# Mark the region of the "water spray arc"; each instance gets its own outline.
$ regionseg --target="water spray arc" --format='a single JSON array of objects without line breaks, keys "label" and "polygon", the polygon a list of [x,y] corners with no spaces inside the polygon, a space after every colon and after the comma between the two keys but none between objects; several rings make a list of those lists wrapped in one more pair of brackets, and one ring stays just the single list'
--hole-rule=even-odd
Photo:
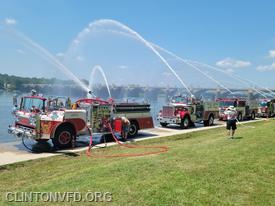
[{"label": "water spray arc", "polygon": [[[190,66],[198,71],[207,77],[207,78],[216,83],[223,88],[232,94],[234,93],[228,88],[218,81],[208,74],[204,72],[196,66],[195,65],[195,64],[211,68],[215,70],[223,73],[230,76],[234,79],[238,81],[242,84],[244,84],[250,86],[247,82],[254,83],[252,84],[258,85],[255,83],[248,80],[243,79],[240,77],[235,76],[213,66],[199,62],[191,60],[184,59],[165,49],[151,42],[150,43],[151,45],[157,49],[158,49],[172,56]],[[140,41],[140,39],[135,36],[134,36],[129,33],[118,31],[110,29],[103,29],[103,31],[110,32],[125,36],[136,39],[136,40]],[[255,88],[252,88],[255,92],[266,98],[267,97],[264,92],[261,91]],[[260,87],[268,91],[273,94],[274,92],[267,88],[261,87],[263,86],[257,85]]]},{"label": "water spray arc", "polygon": [[77,84],[84,90],[87,92],[89,92],[89,90],[86,85],[82,82],[65,66],[59,61],[48,51],[40,45],[22,33],[19,32],[13,29],[11,29],[7,30],[7,31],[26,43],[31,46],[38,51],[40,55],[50,63],[52,64],[71,79]]},{"label": "water spray arc", "polygon": [[201,73],[209,79],[217,84],[232,94],[234,93],[228,88],[221,83],[205,72],[200,69],[196,66],[182,58],[171,52],[155,44],[151,43],[154,47],[174,57],[180,61],[186,64],[187,65],[188,65]]},{"label": "water spray arc", "polygon": [[[196,66],[193,64],[184,59],[169,51],[163,48],[158,45],[151,42],[150,43],[151,45],[158,50],[162,51],[168,54],[182,62],[187,65],[193,68],[201,73],[209,79],[220,86],[226,90],[230,93],[233,94],[233,92],[228,88],[220,82],[205,72],[204,72]],[[108,30],[104,29],[104,31],[109,32],[115,33],[121,35],[127,36],[128,37],[133,38],[139,41],[141,40],[135,37],[137,36],[134,36],[128,33],[119,31],[112,30]]]},{"label": "water spray arc", "polygon": [[[95,65],[92,70],[92,71],[90,75],[89,84],[89,91],[91,91],[92,93],[93,89],[93,83],[95,76],[96,71],[99,71],[103,78],[107,89],[108,91],[109,98],[112,98],[109,86],[105,73],[103,69],[100,65]],[[90,95],[90,92],[89,93]]]},{"label": "water spray arc", "polygon": [[[156,55],[160,58],[160,59],[167,67],[182,85],[187,91],[190,95],[193,95],[191,91],[187,85],[178,75],[175,71],[169,64],[163,56],[146,40],[138,33],[129,27],[117,21],[110,19],[101,19],[103,20],[98,20],[93,22],[89,24],[89,28],[86,28],[82,31],[86,31],[94,27],[98,26],[107,25],[111,25],[116,26],[136,37],[140,41]],[[73,41],[75,42],[79,42],[78,38]],[[79,34],[77,38],[81,36],[81,34]]]},{"label": "water spray arc", "polygon": [[[197,61],[187,60],[188,61],[194,63],[192,64],[197,64],[203,66],[213,69],[213,70],[221,72],[227,75],[240,82],[243,84],[245,84],[249,86],[251,86],[248,83],[242,80],[236,76],[225,71],[221,69],[219,69],[216,67],[203,63]],[[267,98],[267,96],[257,89],[252,87],[251,90],[252,88],[255,92],[259,94],[265,98]]]},{"label": "water spray arc", "polygon": [[[260,91],[264,94],[268,95],[271,94],[273,95],[272,98],[273,96],[274,98],[274,92],[271,90],[267,88],[266,88],[263,86],[252,81],[245,78],[238,76],[240,75],[235,75],[236,77],[251,84],[253,84],[258,87],[262,89],[263,90],[258,90]],[[270,93],[264,92],[262,91],[265,90],[269,92]]]}]

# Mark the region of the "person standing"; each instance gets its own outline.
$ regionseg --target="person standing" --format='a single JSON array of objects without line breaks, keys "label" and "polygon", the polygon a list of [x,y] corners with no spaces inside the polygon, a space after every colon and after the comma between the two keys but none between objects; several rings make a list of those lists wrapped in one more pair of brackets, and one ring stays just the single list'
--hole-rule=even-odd
[{"label": "person standing", "polygon": [[71,100],[70,97],[68,97],[65,104],[66,109],[70,109],[72,106]]},{"label": "person standing", "polygon": [[235,131],[237,128],[236,124],[237,120],[237,112],[234,106],[229,106],[226,110],[225,112],[224,112],[227,117],[227,121],[226,128],[228,131],[228,137],[232,139],[234,138]]},{"label": "person standing", "polygon": [[125,117],[121,117],[121,125],[122,123],[121,127],[122,125],[121,131],[121,135],[124,141],[128,140],[127,139],[128,134],[130,126],[130,121]]}]

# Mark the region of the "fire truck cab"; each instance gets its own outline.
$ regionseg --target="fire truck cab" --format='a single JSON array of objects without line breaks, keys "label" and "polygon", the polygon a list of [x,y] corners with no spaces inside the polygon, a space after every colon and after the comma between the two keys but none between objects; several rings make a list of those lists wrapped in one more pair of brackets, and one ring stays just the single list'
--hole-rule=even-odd
[{"label": "fire truck cab", "polygon": [[210,126],[214,124],[214,119],[218,117],[218,104],[215,102],[207,102],[197,101],[192,98],[188,98],[180,96],[175,96],[170,102],[167,106],[163,106],[163,109],[159,113],[157,119],[162,127],[166,127],[170,124],[175,124],[179,125],[183,130],[191,126],[194,126],[194,123],[199,123],[203,122],[204,126]]},{"label": "fire truck cab", "polygon": [[261,117],[271,117],[275,115],[275,99],[261,99],[259,100],[258,111],[258,116]]}]

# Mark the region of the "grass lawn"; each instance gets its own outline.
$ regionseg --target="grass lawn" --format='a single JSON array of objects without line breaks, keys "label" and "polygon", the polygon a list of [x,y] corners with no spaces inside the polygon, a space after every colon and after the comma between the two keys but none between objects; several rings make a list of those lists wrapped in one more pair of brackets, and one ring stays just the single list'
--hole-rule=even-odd
[{"label": "grass lawn", "polygon": [[[79,191],[83,193],[90,191],[112,192],[112,202],[102,202],[96,204],[129,205],[231,205],[275,205],[275,120],[246,124],[256,128],[250,128],[239,125],[235,140],[226,139],[225,128],[212,129],[208,131],[200,131],[186,134],[143,141],[135,144],[142,145],[167,145],[170,150],[166,153],[141,157],[119,158],[97,158],[87,157],[84,152],[75,156],[65,155],[31,161],[0,167],[0,191],[2,196],[0,204],[5,205],[18,205],[18,202],[6,202],[5,197],[6,192],[26,192],[30,191],[37,192],[60,192]],[[126,153],[140,152],[136,149],[120,149],[116,148],[101,149],[95,154]],[[34,205],[49,205],[49,202],[35,202],[27,204]],[[76,203],[66,202],[62,205],[71,205]],[[57,205],[62,204],[56,202],[50,204]]]}]

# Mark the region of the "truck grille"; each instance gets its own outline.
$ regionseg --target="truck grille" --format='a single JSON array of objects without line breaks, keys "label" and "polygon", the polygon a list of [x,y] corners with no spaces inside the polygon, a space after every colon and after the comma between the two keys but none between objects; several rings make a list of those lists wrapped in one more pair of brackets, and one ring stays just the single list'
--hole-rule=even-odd
[{"label": "truck grille", "polygon": [[164,106],[163,109],[163,113],[162,111],[163,117],[170,117],[174,116],[174,111],[173,107],[169,106]]}]

